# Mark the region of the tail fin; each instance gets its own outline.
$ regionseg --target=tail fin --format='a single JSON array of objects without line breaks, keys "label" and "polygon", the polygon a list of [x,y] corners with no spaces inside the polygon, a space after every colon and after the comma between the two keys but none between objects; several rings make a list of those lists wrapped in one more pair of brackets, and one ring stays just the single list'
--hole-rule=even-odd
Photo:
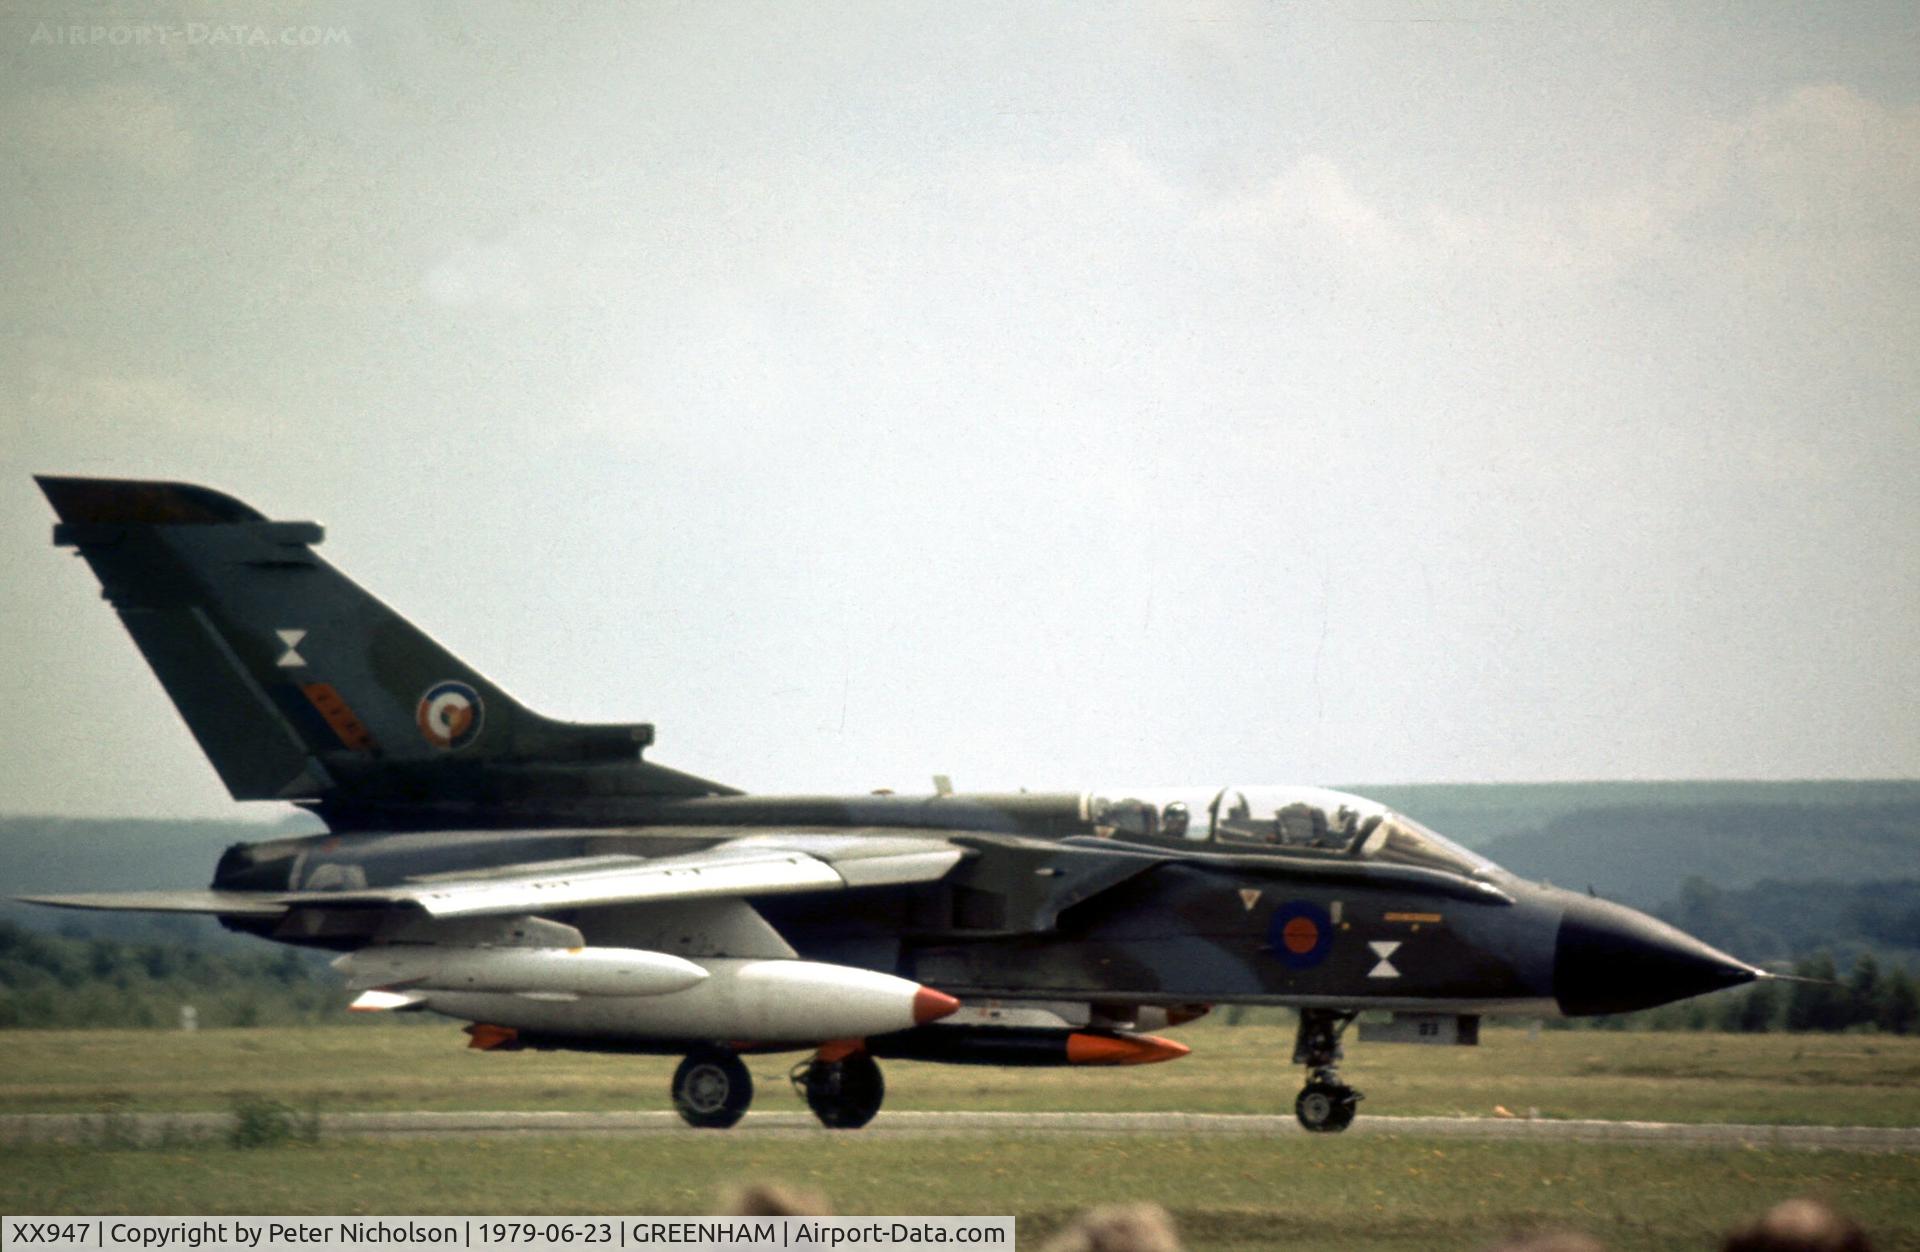
[{"label": "tail fin", "polygon": [[[313,553],[324,532],[313,522],[273,522],[249,506],[205,487],[175,483],[38,476],[36,480],[60,518],[54,543],[77,548],[231,794],[237,799],[348,800],[359,786],[396,773],[417,779],[471,764],[635,763],[653,735],[647,724],[588,725],[558,722],[527,709]],[[641,765],[661,792],[682,794],[730,790],[659,766]]]}]

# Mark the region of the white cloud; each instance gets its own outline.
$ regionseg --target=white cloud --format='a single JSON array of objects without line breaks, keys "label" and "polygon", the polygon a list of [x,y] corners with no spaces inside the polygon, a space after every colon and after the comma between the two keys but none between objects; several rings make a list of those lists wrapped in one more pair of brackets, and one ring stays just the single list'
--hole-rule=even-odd
[{"label": "white cloud", "polygon": [[1408,233],[1390,219],[1388,214],[1357,191],[1345,171],[1333,160],[1321,154],[1308,154],[1282,171],[1256,196],[1231,206],[1222,218],[1235,223],[1264,226],[1311,243],[1336,242],[1365,253],[1384,254],[1403,252],[1412,241]]},{"label": "white cloud", "polygon": [[1831,233],[1856,245],[1889,240],[1910,249],[1920,217],[1920,106],[1891,109],[1838,84],[1803,87],[1778,102],[1757,109],[1729,140],[1729,190],[1752,194],[1774,221]]},{"label": "white cloud", "polygon": [[547,302],[559,287],[573,284],[581,261],[568,230],[551,221],[529,220],[504,235],[491,239],[465,241],[429,270],[423,281],[424,292],[436,303],[449,308],[475,308],[514,313],[525,313]]},{"label": "white cloud", "polygon": [[1444,203],[1398,203],[1388,194],[1369,194],[1364,177],[1325,154],[1311,153],[1292,162],[1255,193],[1237,198],[1213,215],[1215,223],[1298,248],[1344,247],[1349,253],[1409,271],[1477,272],[1576,280],[1605,275],[1645,257],[1680,248],[1725,248],[1737,255],[1756,234],[1771,248],[1799,239],[1829,261],[1861,263],[1886,258],[1889,248],[1907,252],[1920,228],[1920,107],[1892,108],[1835,83],[1801,87],[1727,124],[1702,118],[1678,125],[1672,151],[1646,176],[1621,178],[1605,190],[1578,199],[1525,201],[1506,209]]},{"label": "white cloud", "polygon": [[36,429],[53,432],[85,430],[108,442],[228,434],[258,423],[257,414],[212,398],[190,381],[136,357],[117,356],[59,336],[31,336],[19,343],[19,372],[14,375],[14,404]]}]

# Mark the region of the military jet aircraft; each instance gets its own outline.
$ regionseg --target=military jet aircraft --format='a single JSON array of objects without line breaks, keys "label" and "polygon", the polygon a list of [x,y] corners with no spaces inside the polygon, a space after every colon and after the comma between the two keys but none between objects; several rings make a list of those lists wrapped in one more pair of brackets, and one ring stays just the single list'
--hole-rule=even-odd
[{"label": "military jet aircraft", "polygon": [[691,1125],[732,1126],[753,1096],[743,1052],[803,1051],[794,1083],[826,1126],[856,1128],[876,1115],[885,1092],[877,1057],[1025,1067],[1169,1061],[1189,1049],[1156,1034],[1222,1005],[1285,1005],[1300,1013],[1293,1061],[1309,1071],[1295,1113],[1309,1131],[1345,1129],[1361,1096],[1339,1077],[1342,1032],[1364,1011],[1392,1016],[1363,1034],[1403,1042],[1473,1044],[1482,1014],[1603,1014],[1643,1008],[1765,977],[1761,972],[1633,909],[1520,879],[1405,816],[1362,798],[1304,786],[1103,787],[1062,794],[755,796],[647,760],[651,726],[566,724],[530,711],[322,560],[318,525],[271,520],[227,494],[179,483],[40,477],[58,519],[54,542],[78,550],[235,800],[291,801],[322,819],[329,833],[231,846],[204,890],[36,897],[54,906],[211,914],[232,930],[336,952],[359,1011],[427,1010],[466,1021],[472,1047],[684,1054],[670,1094]]}]

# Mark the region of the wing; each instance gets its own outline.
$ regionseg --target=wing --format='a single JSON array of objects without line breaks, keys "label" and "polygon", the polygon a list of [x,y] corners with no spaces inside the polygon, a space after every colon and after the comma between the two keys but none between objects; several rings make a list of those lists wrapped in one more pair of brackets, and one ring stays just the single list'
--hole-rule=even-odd
[{"label": "wing", "polygon": [[434,918],[535,914],[554,910],[636,903],[815,892],[936,881],[974,851],[937,839],[907,836],[768,832],[734,839],[697,852],[667,857],[597,856],[415,878],[387,887],[283,892],[190,891],[106,893],[21,897],[24,901],[59,907],[260,916],[275,916],[297,908],[384,908],[416,910]]},{"label": "wing", "polygon": [[287,905],[278,902],[282,894],[210,890],[167,890],[19,896],[21,902],[71,909],[229,915],[234,916],[278,916],[286,911]]}]

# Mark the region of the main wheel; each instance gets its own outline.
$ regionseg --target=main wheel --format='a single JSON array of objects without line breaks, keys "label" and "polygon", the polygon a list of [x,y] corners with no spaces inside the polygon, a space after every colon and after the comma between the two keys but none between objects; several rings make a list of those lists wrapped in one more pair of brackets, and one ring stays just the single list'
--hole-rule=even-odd
[{"label": "main wheel", "polygon": [[1310,1082],[1300,1093],[1296,1100],[1296,1117],[1307,1131],[1318,1133],[1334,1133],[1345,1130],[1353,1121],[1360,1096],[1355,1090],[1342,1084]]},{"label": "main wheel", "polygon": [[751,1078],[744,1064],[733,1050],[709,1045],[703,1045],[690,1051],[674,1073],[671,1090],[675,1111],[690,1125],[700,1128],[727,1128],[737,1123],[746,1112],[752,1100]]},{"label": "main wheel", "polygon": [[809,1063],[803,1080],[806,1102],[821,1122],[829,1128],[854,1129],[868,1124],[878,1112],[884,1100],[885,1086],[880,1068],[870,1056],[861,1051],[838,1061],[815,1060]]}]

